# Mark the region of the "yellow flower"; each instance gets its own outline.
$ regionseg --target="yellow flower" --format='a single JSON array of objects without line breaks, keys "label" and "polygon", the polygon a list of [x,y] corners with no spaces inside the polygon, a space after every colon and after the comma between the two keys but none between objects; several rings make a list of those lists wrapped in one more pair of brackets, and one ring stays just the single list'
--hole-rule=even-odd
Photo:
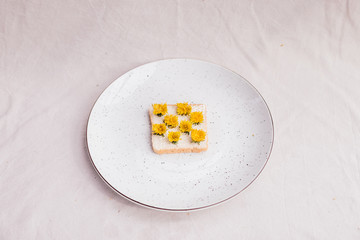
[{"label": "yellow flower", "polygon": [[164,124],[153,124],[152,128],[153,134],[157,135],[164,136],[164,134],[166,131],[166,125]]},{"label": "yellow flower", "polygon": [[163,104],[153,104],[153,114],[159,116],[159,117],[164,115],[166,114],[168,110],[167,109],[167,104],[165,103]]},{"label": "yellow flower", "polygon": [[175,115],[166,115],[164,118],[164,122],[168,127],[173,128],[177,126],[178,124],[178,117]]},{"label": "yellow flower", "polygon": [[200,143],[200,142],[205,140],[206,132],[202,130],[193,129],[191,132],[191,137],[193,141],[193,142]]},{"label": "yellow flower", "polygon": [[192,123],[197,125],[198,124],[202,122],[203,122],[204,119],[203,114],[202,112],[192,112],[190,115],[190,120]]},{"label": "yellow flower", "polygon": [[186,103],[177,103],[177,114],[182,115],[186,115],[190,114],[192,108],[189,104],[185,102]]},{"label": "yellow flower", "polygon": [[191,131],[192,127],[192,126],[191,122],[186,120],[182,120],[180,123],[180,127],[179,128],[181,132],[188,133]]},{"label": "yellow flower", "polygon": [[178,130],[177,132],[171,131],[169,131],[168,134],[168,139],[171,143],[175,144],[176,143],[180,140],[180,136],[181,134]]}]

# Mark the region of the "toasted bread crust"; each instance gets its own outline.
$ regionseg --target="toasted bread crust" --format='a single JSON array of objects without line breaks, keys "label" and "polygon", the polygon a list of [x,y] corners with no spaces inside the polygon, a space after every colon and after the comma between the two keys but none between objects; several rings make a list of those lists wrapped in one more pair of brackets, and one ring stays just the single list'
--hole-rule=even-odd
[{"label": "toasted bread crust", "polygon": [[158,150],[153,148],[154,152],[158,154],[163,154],[180,153],[186,153],[195,152],[197,153],[205,151],[209,148],[208,147],[206,144],[206,148],[199,149],[197,148],[184,148],[174,149],[170,149]]},{"label": "toasted bread crust", "polygon": [[[159,150],[154,148],[154,144],[153,139],[152,137],[152,147],[154,152],[158,154],[163,154],[182,153],[189,153],[193,152],[197,153],[205,151],[207,151],[208,147],[208,137],[206,137],[206,146],[203,148],[185,148],[167,149],[163,149]],[[204,120],[205,127],[207,130],[207,124],[206,109],[205,107]],[[150,108],[149,111],[149,116],[151,125],[153,124],[152,120],[152,116],[153,114]],[[177,106],[174,104],[170,104],[167,106]],[[200,104],[190,104],[193,105],[202,105]],[[152,128],[150,128],[151,133],[152,135]]]}]

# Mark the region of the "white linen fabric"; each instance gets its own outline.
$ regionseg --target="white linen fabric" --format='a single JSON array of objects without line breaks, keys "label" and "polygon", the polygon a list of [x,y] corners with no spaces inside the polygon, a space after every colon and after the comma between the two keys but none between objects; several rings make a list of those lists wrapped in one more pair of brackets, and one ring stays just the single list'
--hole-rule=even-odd
[{"label": "white linen fabric", "polygon": [[[2,0],[0,6],[0,239],[274,239],[360,239],[360,1],[353,0],[287,1],[218,1],[212,0],[158,1],[154,0],[118,1],[85,0],[41,1]],[[253,184],[232,200],[212,208],[190,213],[171,213],[152,210],[133,204],[115,193],[100,179],[90,163],[85,142],[87,118],[96,99],[111,82],[127,71],[142,64],[166,58],[192,58],[213,62],[233,70],[248,79],[261,93],[269,105],[275,123],[275,139],[272,155],[263,172]]]}]

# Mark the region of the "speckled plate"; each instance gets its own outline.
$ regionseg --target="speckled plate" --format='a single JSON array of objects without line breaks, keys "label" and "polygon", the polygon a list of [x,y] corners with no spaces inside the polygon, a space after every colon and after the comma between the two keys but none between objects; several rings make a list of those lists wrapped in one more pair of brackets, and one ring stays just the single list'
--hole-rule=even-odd
[{"label": "speckled plate", "polygon": [[[101,95],[96,102],[89,117],[87,129],[87,143],[92,162],[96,170],[102,178],[111,188],[124,197],[141,205],[161,210],[184,211],[205,208],[222,202],[236,195],[253,182],[263,169],[269,157],[273,142],[273,124],[270,112],[264,100],[256,89],[241,76],[220,66],[199,60],[179,59],[173,59],[154,62],[140,66],[126,73],[113,82]],[[151,146],[151,132],[148,111],[152,103],[166,102],[170,104],[185,101],[207,105],[207,115],[209,144],[208,151],[201,153],[170,154],[160,155],[153,153]]]}]

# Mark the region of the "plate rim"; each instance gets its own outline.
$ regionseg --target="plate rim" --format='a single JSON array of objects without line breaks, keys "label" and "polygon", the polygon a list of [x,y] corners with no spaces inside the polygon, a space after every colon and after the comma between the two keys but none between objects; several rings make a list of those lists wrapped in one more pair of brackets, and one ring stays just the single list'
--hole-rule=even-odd
[{"label": "plate rim", "polygon": [[[192,58],[166,58],[145,63],[137,66],[123,73],[118,77],[106,86],[102,92],[98,96],[94,102],[92,106],[89,114],[87,119],[85,136],[86,147],[89,158],[92,165],[94,169],[100,177],[111,189],[124,198],[131,202],[146,208],[152,209],[169,212],[184,212],[200,210],[210,208],[221,204],[233,198],[242,192],[250,186],[260,175],[267,164],[272,152],[274,143],[275,135],[275,130],[273,118],[269,107],[267,103],[264,98],[254,85],[250,83],[247,79],[240,74],[222,65],[215,63],[203,60]],[[247,82],[259,95],[265,104],[269,114],[271,122],[272,130],[272,137],[271,144],[268,156],[263,166],[260,170],[258,174],[241,190],[233,195],[215,203],[209,204],[204,206],[193,208],[165,208],[154,206],[144,203],[138,201],[129,197],[122,193],[110,184],[102,175],[96,166],[93,160],[89,149],[88,138],[89,121],[94,108],[99,99],[106,90],[116,81],[121,77],[131,71],[137,68],[142,67],[146,65],[170,60],[182,60],[186,61],[188,60],[192,61],[196,61],[219,66],[239,76]]]}]

